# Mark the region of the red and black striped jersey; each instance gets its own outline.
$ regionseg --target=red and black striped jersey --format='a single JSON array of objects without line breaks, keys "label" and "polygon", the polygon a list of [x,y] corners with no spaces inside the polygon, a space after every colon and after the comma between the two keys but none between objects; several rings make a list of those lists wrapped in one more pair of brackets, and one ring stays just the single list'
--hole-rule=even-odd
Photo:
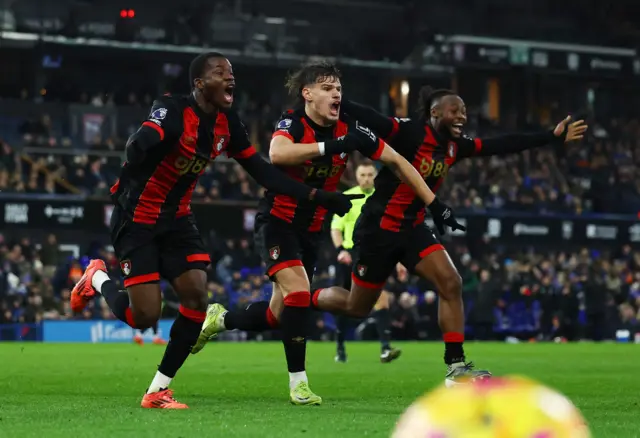
[{"label": "red and black striped jersey", "polygon": [[[292,224],[295,228],[312,232],[317,232],[321,231],[327,212],[325,208],[309,201],[298,201],[291,197],[267,191],[266,197],[261,200],[259,212],[259,216],[272,216]],[[339,121],[333,126],[323,127],[316,124],[306,115],[303,109],[285,111],[276,125],[273,137],[284,136],[290,139],[294,143],[308,144],[333,140],[347,135],[350,121],[347,115],[341,116]],[[295,166],[277,166],[292,178],[314,188],[329,191],[336,191],[340,180],[348,162],[348,154],[344,153],[332,156],[328,155],[318,157]],[[375,150],[359,150],[362,154],[376,161],[380,156],[384,147],[384,142],[380,141],[375,144]]]},{"label": "red and black striped jersey", "polygon": [[[391,133],[383,139],[416,168],[433,192],[437,191],[452,166],[460,159],[474,155],[482,148],[481,140],[467,137],[445,140],[429,125],[420,120],[391,118],[392,125]],[[389,168],[384,167],[375,179],[375,193],[367,199],[361,215],[368,221],[376,221],[382,229],[396,232],[416,226],[425,221],[425,204],[412,190],[408,185],[400,181]]]},{"label": "red and black striped jersey", "polygon": [[206,169],[210,161],[224,153],[233,158],[247,158],[256,153],[250,142],[245,128],[237,114],[231,110],[221,111],[216,114],[205,113],[197,104],[194,98],[190,96],[163,96],[154,101],[149,116],[135,135],[142,132],[149,138],[153,138],[151,147],[145,151],[144,159],[134,164],[130,162],[124,163],[119,180],[111,189],[114,201],[129,213],[133,222],[150,225],[169,222],[173,219],[191,214],[191,197],[199,177]]}]

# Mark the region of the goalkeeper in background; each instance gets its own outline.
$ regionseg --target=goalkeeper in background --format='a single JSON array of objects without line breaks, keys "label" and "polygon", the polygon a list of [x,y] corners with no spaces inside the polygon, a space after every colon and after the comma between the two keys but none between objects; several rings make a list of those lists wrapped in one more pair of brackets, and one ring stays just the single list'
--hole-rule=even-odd
[{"label": "goalkeeper in background", "polygon": [[[338,265],[336,270],[337,284],[347,290],[351,289],[352,258],[351,253],[353,246],[353,232],[365,201],[374,191],[374,181],[376,174],[376,169],[372,163],[359,164],[356,170],[356,177],[358,185],[344,192],[344,194],[363,194],[365,198],[352,200],[352,208],[345,216],[341,217],[334,215],[331,225],[331,235],[332,241],[338,252]],[[380,360],[384,363],[392,361],[400,356],[401,351],[390,347],[390,326],[389,297],[387,292],[383,291],[374,308],[373,316],[375,320],[381,344],[381,353]],[[336,321],[337,354],[335,360],[339,362],[346,362],[347,358],[344,342],[345,338],[345,333],[349,323],[349,318],[338,314]]]}]

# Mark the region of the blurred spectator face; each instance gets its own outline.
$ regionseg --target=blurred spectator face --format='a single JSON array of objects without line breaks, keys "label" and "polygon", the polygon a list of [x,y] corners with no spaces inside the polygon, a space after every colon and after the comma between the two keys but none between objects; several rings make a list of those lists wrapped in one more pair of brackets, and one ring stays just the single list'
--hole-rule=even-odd
[{"label": "blurred spectator face", "polygon": [[374,180],[377,172],[375,168],[372,164],[360,164],[356,171],[356,178],[358,185],[363,191],[367,192],[374,188]]},{"label": "blurred spectator face", "polygon": [[401,307],[405,309],[412,307],[413,303],[413,299],[412,295],[408,292],[403,292],[400,296],[399,300],[398,301]]},{"label": "blurred spectator face", "polygon": [[249,244],[248,240],[243,238],[243,239],[240,240],[240,245],[242,249],[247,249],[249,248]]},{"label": "blurred spectator face", "polygon": [[484,269],[480,272],[480,281],[484,282],[488,282],[490,279],[490,274],[488,270]]},{"label": "blurred spectator face", "polygon": [[424,293],[424,298],[427,304],[431,304],[435,302],[436,298],[436,293],[433,291],[428,291]]},{"label": "blurred spectator face", "polygon": [[57,239],[55,234],[49,234],[47,238],[47,240],[50,245],[54,245],[57,243]]}]

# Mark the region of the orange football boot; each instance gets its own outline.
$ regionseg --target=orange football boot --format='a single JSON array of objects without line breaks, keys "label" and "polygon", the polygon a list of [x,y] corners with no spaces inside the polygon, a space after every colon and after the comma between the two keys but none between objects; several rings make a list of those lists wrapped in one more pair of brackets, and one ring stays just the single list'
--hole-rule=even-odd
[{"label": "orange football boot", "polygon": [[173,397],[173,391],[170,389],[165,389],[163,390],[149,394],[145,394],[142,400],[141,405],[142,408],[176,409],[187,409],[188,407],[186,404],[180,403],[176,401]]},{"label": "orange football boot", "polygon": [[133,339],[133,342],[141,346],[145,345],[144,344],[144,341],[142,336],[137,334],[136,334]]},{"label": "orange football boot", "polygon": [[153,341],[153,344],[158,345],[167,345],[168,342],[165,340],[159,337],[154,337]]},{"label": "orange football boot", "polygon": [[92,279],[94,274],[98,271],[102,271],[107,272],[105,262],[99,259],[92,259],[90,262],[83,275],[73,289],[71,293],[70,303],[72,311],[77,313],[82,311],[90,300],[94,298],[96,293],[92,285]]}]

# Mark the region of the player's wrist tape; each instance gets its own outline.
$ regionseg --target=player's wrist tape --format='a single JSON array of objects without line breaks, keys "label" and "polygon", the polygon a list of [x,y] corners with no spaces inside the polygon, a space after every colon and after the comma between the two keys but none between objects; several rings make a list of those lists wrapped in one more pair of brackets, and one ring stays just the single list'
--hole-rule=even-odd
[{"label": "player's wrist tape", "polygon": [[325,154],[325,143],[323,142],[319,142],[318,144],[318,148],[320,156],[324,156]]}]

